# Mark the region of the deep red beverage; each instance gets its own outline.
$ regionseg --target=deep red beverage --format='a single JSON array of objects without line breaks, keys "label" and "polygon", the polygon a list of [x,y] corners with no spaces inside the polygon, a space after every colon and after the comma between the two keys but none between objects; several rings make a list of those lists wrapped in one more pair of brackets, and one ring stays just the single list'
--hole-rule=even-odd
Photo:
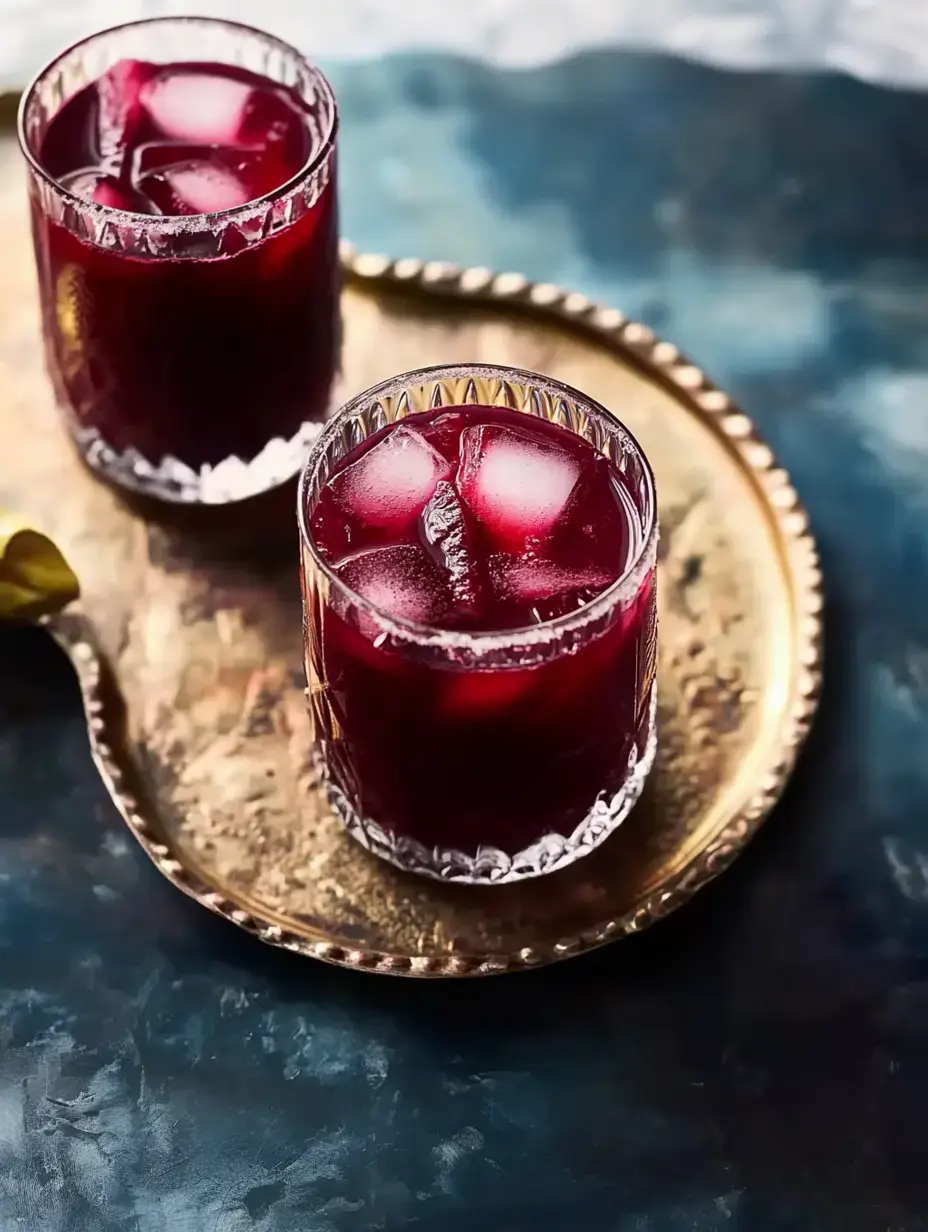
[{"label": "deep red beverage", "polygon": [[222,501],[251,495],[292,477],[302,464],[313,429],[327,414],[338,363],[339,331],[334,99],[326,82],[295,51],[253,30],[207,19],[166,19],[118,28],[71,49],[40,76],[23,103],[21,135],[31,166],[31,199],[48,367],[60,402],[87,460],[119,481],[169,499]]},{"label": "deep red beverage", "polygon": [[[505,881],[552,870],[593,849],[624,817],[639,793],[654,754],[655,572],[656,517],[652,475],[637,444],[615,420],[580,394],[529,374],[469,368],[410,374],[357,399],[330,424],[306,465],[301,502],[308,677],[316,739],[334,801],[353,834],[401,867],[464,881]],[[480,402],[434,408],[435,389],[467,388],[464,372]],[[404,400],[413,414],[393,421]]]}]

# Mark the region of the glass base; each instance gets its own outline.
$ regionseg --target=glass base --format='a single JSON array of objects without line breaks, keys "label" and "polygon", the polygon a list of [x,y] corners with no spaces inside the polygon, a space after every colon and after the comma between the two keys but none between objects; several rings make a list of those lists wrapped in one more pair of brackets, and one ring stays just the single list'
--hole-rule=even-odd
[{"label": "glass base", "polygon": [[610,797],[600,796],[584,819],[569,837],[549,833],[516,855],[509,855],[496,848],[483,846],[474,855],[439,847],[429,849],[415,839],[397,836],[384,830],[379,824],[358,814],[340,789],[322,772],[330,803],[351,836],[372,853],[403,870],[441,881],[479,885],[506,884],[554,872],[589,854],[607,839],[625,819],[640,797],[654,761],[657,747],[656,715],[657,703],[656,685],[652,685],[644,749],[639,757],[637,740],[632,746],[628,761],[627,775],[619,790]]},{"label": "glass base", "polygon": [[259,495],[293,479],[303,466],[308,452],[322,428],[322,423],[304,423],[291,440],[273,438],[255,458],[246,463],[234,455],[213,466],[205,465],[196,470],[169,455],[155,465],[132,447],[120,453],[105,443],[97,431],[71,426],[71,432],[80,453],[89,467],[109,482],[143,495],[174,503],[219,505],[245,500]]}]

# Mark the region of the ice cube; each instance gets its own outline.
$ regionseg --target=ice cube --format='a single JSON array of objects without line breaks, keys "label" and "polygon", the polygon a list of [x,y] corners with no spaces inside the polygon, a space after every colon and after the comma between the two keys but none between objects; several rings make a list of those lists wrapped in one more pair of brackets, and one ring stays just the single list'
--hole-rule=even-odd
[{"label": "ice cube", "polygon": [[433,555],[449,578],[453,596],[459,608],[471,611],[477,607],[479,585],[476,562],[462,504],[452,483],[447,480],[440,480],[422,514],[422,533]]},{"label": "ice cube", "polygon": [[572,566],[550,560],[527,557],[497,556],[491,563],[491,576],[497,600],[515,609],[527,624],[553,619],[583,607],[616,580],[616,573],[605,566],[593,565]]},{"label": "ice cube", "polygon": [[[257,151],[234,147],[222,149],[207,146],[173,142],[148,142],[137,147],[132,162],[132,180],[162,198],[173,212],[193,213],[191,206],[183,207],[183,193],[173,189],[172,182],[180,174],[181,187],[191,169],[211,168],[210,178],[215,181],[233,182],[237,185],[236,196],[247,194],[247,200],[252,201],[271,191],[287,178],[273,160]],[[199,184],[192,189],[194,197],[201,197],[203,189]],[[161,180],[151,180],[158,175]]]},{"label": "ice cube", "polygon": [[629,561],[635,540],[634,532],[636,523],[640,522],[630,496],[605,457],[600,456],[590,465],[586,466],[555,529],[550,547],[545,552],[546,556],[591,568],[611,571],[613,578],[623,572]]},{"label": "ice cube", "polygon": [[140,95],[155,71],[153,65],[139,61],[126,59],[117,62],[99,78],[96,86],[98,103],[97,128],[97,145],[101,165],[107,171],[117,175],[121,173],[126,155],[136,140],[145,114]]},{"label": "ice cube", "polygon": [[568,591],[598,593],[615,580],[615,574],[606,567],[591,566],[575,568],[548,560],[522,557],[496,557],[493,563],[493,574],[497,585],[506,596],[533,603],[539,600],[554,598]]},{"label": "ice cube", "polygon": [[465,423],[463,415],[458,411],[449,411],[438,415],[417,430],[440,452],[456,464],[458,460],[460,435]]},{"label": "ice cube", "polygon": [[152,205],[129,185],[96,169],[83,169],[61,178],[62,186],[77,196],[110,208],[132,212],[151,214],[155,211]]},{"label": "ice cube", "polygon": [[171,141],[142,142],[134,151],[132,162],[132,175],[134,180],[140,180],[147,176],[175,166],[191,162],[208,161],[217,153],[209,146]]},{"label": "ice cube", "polygon": [[168,70],[159,73],[142,89],[141,98],[150,119],[163,136],[188,142],[229,146],[238,143],[253,90],[248,84],[229,77],[222,77],[204,72]]},{"label": "ice cube", "polygon": [[335,566],[335,571],[349,588],[382,611],[393,617],[422,624],[437,624],[450,606],[450,597],[447,586],[436,565],[422,546],[402,544],[372,549],[347,558]]},{"label": "ice cube", "polygon": [[355,521],[390,530],[393,534],[400,534],[414,523],[432,496],[439,481],[448,477],[453,466],[414,430],[403,424],[389,432],[354,463],[335,475],[330,484],[332,495],[340,507]]},{"label": "ice cube", "polygon": [[216,161],[199,159],[183,162],[162,168],[157,172],[138,180],[138,188],[165,214],[175,216],[207,214],[235,208],[248,203],[252,198],[250,187],[227,167]]},{"label": "ice cube", "polygon": [[542,543],[551,532],[561,514],[582,471],[582,463],[565,451],[519,430],[484,424],[467,428],[461,435],[458,487],[467,505],[500,547],[513,552],[523,551],[533,543]]}]

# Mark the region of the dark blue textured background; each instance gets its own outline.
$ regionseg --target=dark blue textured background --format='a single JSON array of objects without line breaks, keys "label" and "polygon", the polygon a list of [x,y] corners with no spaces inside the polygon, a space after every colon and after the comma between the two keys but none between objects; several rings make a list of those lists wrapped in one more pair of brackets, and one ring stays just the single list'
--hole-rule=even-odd
[{"label": "dark blue textured background", "polygon": [[443,58],[401,59],[331,70],[342,104],[343,230],[363,248],[512,268],[588,292],[642,318],[690,352],[746,405],[792,472],[819,534],[829,587],[828,681],[821,719],[788,798],[740,864],[688,909],[647,936],[553,970],[511,980],[436,986],[362,978],[269,952],[187,902],[158,877],[125,833],[90,764],[76,690],[66,664],[41,633],[0,631],[0,1230],[25,1232],[358,1232],[409,1227],[427,1232],[909,1232],[928,1227],[924,1126],[928,1057],[928,99],[837,79],[723,74],[663,59],[609,53],[526,73],[505,73]]}]

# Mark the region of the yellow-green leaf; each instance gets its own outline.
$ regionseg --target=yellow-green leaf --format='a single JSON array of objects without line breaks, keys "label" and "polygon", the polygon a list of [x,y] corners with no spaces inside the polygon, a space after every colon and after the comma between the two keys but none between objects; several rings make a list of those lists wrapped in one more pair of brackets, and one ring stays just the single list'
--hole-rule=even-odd
[{"label": "yellow-green leaf", "polygon": [[0,619],[31,620],[56,612],[79,595],[78,580],[57,546],[22,516],[0,509]]}]

